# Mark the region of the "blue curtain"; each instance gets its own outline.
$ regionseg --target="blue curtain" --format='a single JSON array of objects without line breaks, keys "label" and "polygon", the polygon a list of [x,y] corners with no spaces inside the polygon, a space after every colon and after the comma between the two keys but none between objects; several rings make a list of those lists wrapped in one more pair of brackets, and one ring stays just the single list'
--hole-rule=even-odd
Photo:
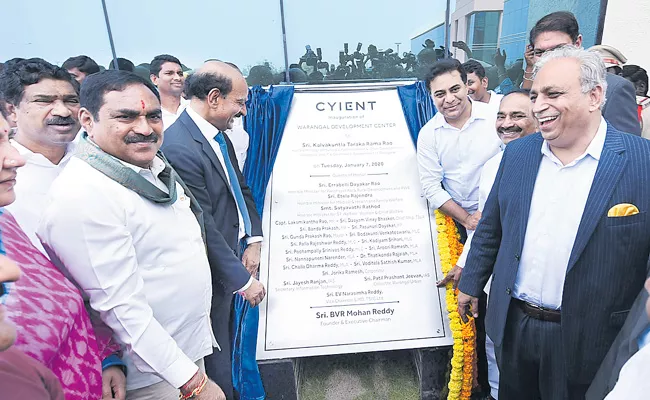
[{"label": "blue curtain", "polygon": [[[262,216],[266,188],[269,181],[287,120],[294,91],[293,86],[271,87],[268,91],[257,85],[249,90],[247,113],[244,122],[244,126],[249,135],[249,147],[243,173],[252,192],[258,212]],[[233,326],[233,383],[240,400],[264,400],[265,394],[256,359],[256,351],[259,316],[259,307],[252,308],[241,296],[235,296]]]},{"label": "blue curtain", "polygon": [[397,90],[402,106],[403,111],[409,131],[415,145],[416,144],[419,131],[436,113],[436,109],[432,99],[426,88],[424,81],[419,81],[414,84],[405,86],[398,86]]}]

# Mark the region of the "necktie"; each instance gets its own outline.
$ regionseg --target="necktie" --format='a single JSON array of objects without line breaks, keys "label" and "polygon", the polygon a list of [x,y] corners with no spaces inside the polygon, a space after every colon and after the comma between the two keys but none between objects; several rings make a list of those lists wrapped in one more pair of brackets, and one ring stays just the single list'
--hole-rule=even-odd
[{"label": "necktie", "polygon": [[247,236],[251,236],[251,222],[247,207],[236,172],[230,159],[227,144],[223,132],[219,132],[214,139],[219,144],[224,160],[229,179],[232,192],[236,201],[237,206],[244,222],[245,232]]}]

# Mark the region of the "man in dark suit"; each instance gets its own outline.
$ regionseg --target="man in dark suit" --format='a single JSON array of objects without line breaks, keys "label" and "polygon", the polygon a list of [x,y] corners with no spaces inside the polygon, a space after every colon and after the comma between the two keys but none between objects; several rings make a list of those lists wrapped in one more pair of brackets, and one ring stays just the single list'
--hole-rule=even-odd
[{"label": "man in dark suit", "polygon": [[[570,12],[562,11],[549,14],[540,19],[532,29],[530,33],[530,45],[533,49],[526,54],[526,67],[522,88],[529,90],[532,86],[532,73],[535,62],[546,52],[565,45],[574,45],[578,47],[582,47],[582,37],[579,32],[579,25],[574,15]],[[641,130],[638,116],[634,86],[620,76],[608,73],[606,77],[607,81],[606,102],[602,109],[602,114],[607,122],[620,131],[640,136]]]},{"label": "man in dark suit", "polygon": [[[191,99],[191,103],[179,117],[176,122],[166,129],[164,142],[161,149],[201,205],[204,214],[208,256],[213,276],[213,302],[211,315],[214,333],[221,349],[206,359],[206,372],[224,391],[228,399],[234,398],[231,372],[230,317],[234,292],[244,296],[253,307],[259,304],[265,296],[265,288],[255,277],[259,266],[262,235],[261,221],[256,209],[251,193],[238,167],[232,143],[223,132],[232,128],[233,120],[245,114],[248,88],[240,71],[220,61],[208,61],[186,81],[185,94]],[[246,240],[247,246],[240,262],[241,240]]]},{"label": "man in dark suit", "polygon": [[636,296],[642,288],[647,274],[646,266],[650,252],[650,219],[646,217],[650,201],[650,186],[640,183],[650,181],[650,141],[618,131],[603,119],[601,113],[606,83],[604,63],[597,54],[569,45],[546,54],[538,63],[531,95],[533,111],[541,132],[518,140],[508,145],[476,232],[459,285],[459,312],[464,316],[470,306],[473,314],[477,314],[478,298],[489,277],[493,274],[485,329],[494,343],[500,372],[499,399],[582,399],[598,368],[619,331]]},{"label": "man in dark suit", "polygon": [[629,312],[626,322],[617,337],[600,367],[587,393],[586,400],[602,400],[607,394],[613,390],[619,379],[623,366],[639,351],[640,341],[644,335],[648,335],[648,330],[650,327],[650,302],[648,292],[650,289],[650,279],[646,283],[646,289],[642,289]]}]

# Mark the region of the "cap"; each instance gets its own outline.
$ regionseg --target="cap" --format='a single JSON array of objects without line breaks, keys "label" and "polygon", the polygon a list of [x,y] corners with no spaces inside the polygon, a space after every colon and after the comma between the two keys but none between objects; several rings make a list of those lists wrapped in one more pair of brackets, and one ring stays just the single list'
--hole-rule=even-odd
[{"label": "cap", "polygon": [[589,47],[589,51],[593,51],[599,53],[603,59],[605,64],[606,68],[615,67],[621,67],[627,62],[627,58],[617,49],[611,46],[607,45],[597,45],[590,48]]}]

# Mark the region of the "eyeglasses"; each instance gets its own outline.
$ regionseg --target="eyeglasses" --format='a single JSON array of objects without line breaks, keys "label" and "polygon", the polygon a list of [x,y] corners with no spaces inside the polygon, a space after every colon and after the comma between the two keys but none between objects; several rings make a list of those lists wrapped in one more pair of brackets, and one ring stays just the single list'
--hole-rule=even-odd
[{"label": "eyeglasses", "polygon": [[11,287],[9,282],[4,282],[0,283],[0,305],[4,305],[10,292],[10,287]]}]

